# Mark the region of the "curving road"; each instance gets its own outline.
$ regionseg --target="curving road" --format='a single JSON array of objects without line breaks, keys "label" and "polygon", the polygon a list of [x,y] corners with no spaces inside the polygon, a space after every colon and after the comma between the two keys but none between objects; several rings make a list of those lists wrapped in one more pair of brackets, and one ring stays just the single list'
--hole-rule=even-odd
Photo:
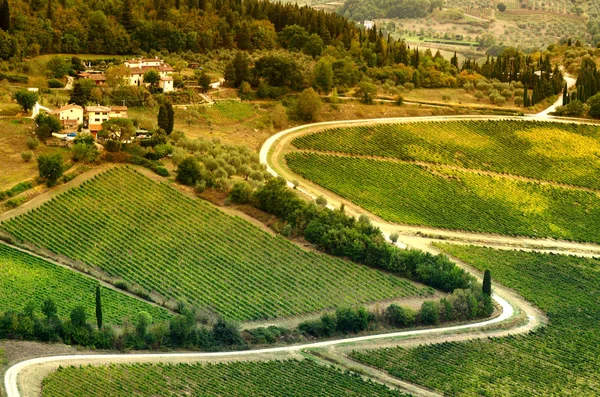
[{"label": "curving road", "polygon": [[[304,349],[334,347],[354,346],[378,340],[392,340],[400,338],[454,334],[462,332],[469,332],[468,338],[485,337],[510,333],[525,333],[544,323],[546,319],[542,313],[515,293],[497,284],[493,298],[503,310],[498,317],[481,322],[438,328],[406,331],[333,340],[299,345],[254,350],[211,353],[114,354],[74,355],[36,358],[17,363],[8,369],[4,378],[5,389],[8,397],[19,397],[23,396],[36,395],[35,388],[26,387],[22,374],[43,376],[61,365],[149,362],[181,362],[193,360],[266,359],[278,354],[294,354]],[[269,161],[269,157],[276,152],[281,141],[302,133],[308,133],[324,127],[335,126],[339,127],[364,124],[413,122],[422,121],[524,119],[516,117],[494,116],[441,116],[435,117],[392,118],[323,122],[291,128],[274,135],[263,144],[260,153],[260,160],[273,175],[292,177]],[[541,240],[512,238],[418,227],[411,227],[414,232],[434,232],[443,238],[446,233],[458,238],[462,241],[479,242],[497,239],[496,244],[507,244],[520,248],[524,247],[534,249],[538,247],[552,249],[556,252],[568,253],[575,251],[586,250],[589,255],[600,255],[600,246]],[[400,237],[404,242],[398,244],[403,247],[412,246],[432,252],[437,252],[430,244],[435,238],[409,235]],[[297,189],[314,198],[319,195],[324,195],[332,205],[339,202],[340,198],[316,185],[308,185]],[[370,217],[386,236],[402,226],[378,220],[372,213]],[[347,205],[348,213],[369,214],[365,210],[354,205]],[[550,108],[526,119],[549,119]],[[466,265],[457,261],[460,266],[473,270]],[[524,316],[523,321],[516,321],[519,316]],[[574,122],[571,120],[555,120],[561,122]]]}]

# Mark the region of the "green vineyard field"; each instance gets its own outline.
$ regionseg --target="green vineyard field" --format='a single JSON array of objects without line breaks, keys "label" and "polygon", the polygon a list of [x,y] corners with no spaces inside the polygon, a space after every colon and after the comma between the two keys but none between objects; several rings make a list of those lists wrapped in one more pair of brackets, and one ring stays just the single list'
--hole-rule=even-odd
[{"label": "green vineyard field", "polygon": [[353,352],[352,358],[385,370],[396,377],[432,388],[449,396],[600,396],[600,336],[598,332],[600,292],[600,260],[557,255],[511,251],[498,251],[487,248],[443,244],[444,250],[481,270],[490,269],[493,279],[513,289],[547,313],[550,322],[547,326],[527,335],[503,337],[465,342],[452,342],[409,349],[399,348],[375,350],[370,352]]},{"label": "green vineyard field", "polygon": [[450,170],[442,167],[423,167],[411,164],[309,153],[288,153],[286,160],[291,170],[389,221],[415,225],[424,225],[443,228],[537,237],[549,237],[581,241],[600,242],[600,198],[595,193],[515,180],[510,178],[482,175],[470,172]]},{"label": "green vineyard field", "polygon": [[338,306],[372,302],[407,296],[429,294],[431,289],[418,287],[409,281],[362,266],[301,249],[284,238],[274,237],[243,219],[227,215],[208,203],[189,197],[165,184],[157,183],[128,168],[115,168],[61,195],[33,211],[2,223],[0,227],[20,240],[29,242],[76,260],[98,267],[109,274],[157,293],[168,299],[182,300],[200,307],[209,307],[229,319],[248,320],[307,314]]},{"label": "green vineyard field", "polygon": [[450,121],[446,122],[426,122],[331,129],[297,138],[292,142],[296,148],[347,153],[358,155],[374,155],[410,161],[420,161],[517,175],[542,180],[547,180],[579,186],[600,189],[600,134],[600,127],[596,126],[543,122],[521,121]]},{"label": "green vineyard field", "polygon": [[[71,309],[77,305],[84,305],[90,319],[95,317],[95,288],[98,283],[92,279],[2,244],[0,244],[0,312],[11,310],[21,311],[29,301],[34,303],[40,316],[42,302],[48,298],[52,298],[56,304],[59,317],[68,317]],[[171,317],[167,310],[153,306],[114,290],[107,288],[102,288],[102,295],[103,311],[105,322],[112,324],[121,324],[124,319],[128,318],[133,321],[141,310],[149,313],[156,322]]]},{"label": "green vineyard field", "polygon": [[319,365],[309,360],[291,361],[237,362],[225,364],[145,364],[74,367],[61,368],[43,380],[42,397],[80,397],[93,395],[97,397],[146,396],[234,396],[238,397],[281,396],[291,397],[322,396],[390,396],[401,397],[406,395],[388,388],[380,384],[362,380],[360,376],[342,372],[334,368]]}]

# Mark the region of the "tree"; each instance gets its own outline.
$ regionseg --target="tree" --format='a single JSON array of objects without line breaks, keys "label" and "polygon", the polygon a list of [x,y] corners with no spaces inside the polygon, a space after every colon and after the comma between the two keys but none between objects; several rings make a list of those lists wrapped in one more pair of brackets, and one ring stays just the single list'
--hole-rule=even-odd
[{"label": "tree", "polygon": [[195,158],[190,156],[185,159],[179,163],[177,170],[176,180],[181,183],[190,186],[194,186],[196,182],[201,178],[202,173],[202,169],[199,163]]},{"label": "tree", "polygon": [[47,0],[46,18],[51,21],[54,19],[53,2],[52,0]]},{"label": "tree", "polygon": [[314,68],[314,77],[313,86],[319,91],[324,93],[328,93],[331,89],[333,85],[333,72],[331,64],[324,56],[317,63]]},{"label": "tree", "polygon": [[156,70],[152,69],[146,71],[143,76],[143,82],[151,85],[151,87],[155,87],[158,83],[160,80],[160,75]]},{"label": "tree", "polygon": [[286,127],[288,123],[288,116],[285,107],[281,103],[277,103],[271,112],[270,117],[274,127],[280,129]]},{"label": "tree", "polygon": [[100,285],[96,285],[96,317],[98,330],[102,328],[103,320],[102,306],[101,297],[101,290]]},{"label": "tree", "polygon": [[439,305],[434,301],[424,301],[419,314],[420,322],[425,325],[435,325],[439,324]]},{"label": "tree", "polygon": [[598,93],[588,99],[587,104],[589,105],[589,109],[588,114],[592,117],[596,118],[600,118],[600,93]]},{"label": "tree", "polygon": [[233,81],[236,88],[240,86],[242,82],[250,80],[250,59],[248,55],[245,51],[238,51],[235,56],[231,63],[234,71],[234,79]]},{"label": "tree", "polygon": [[394,244],[396,244],[399,238],[399,233],[395,232],[391,234],[390,233],[389,239],[390,237],[390,241]]},{"label": "tree", "polygon": [[111,139],[121,141],[128,140],[134,135],[136,130],[132,120],[125,118],[114,118],[106,121],[102,123],[102,130],[98,133],[98,137],[107,139]]},{"label": "tree", "polygon": [[120,89],[129,86],[129,75],[130,77],[129,69],[124,65],[117,66],[112,66],[107,68],[105,73],[106,79],[106,84],[111,88],[116,89]]},{"label": "tree", "polygon": [[133,11],[132,7],[131,0],[124,0],[123,3],[121,15],[121,23],[122,25],[128,33],[131,33],[134,29],[133,15]]},{"label": "tree", "polygon": [[175,116],[174,109],[170,101],[165,101],[164,105],[167,111],[167,119],[168,121],[167,128],[165,131],[167,135],[171,134],[174,128],[174,118]]},{"label": "tree", "polygon": [[362,81],[358,84],[358,88],[355,94],[356,97],[360,98],[361,102],[368,104],[372,104],[375,96],[377,92],[377,87],[373,84],[366,81]]},{"label": "tree", "polygon": [[60,121],[57,117],[47,114],[43,113],[39,113],[35,118],[36,126],[35,134],[39,140],[45,140],[51,137],[53,133],[59,133],[62,129],[62,125]]},{"label": "tree", "polygon": [[42,313],[47,318],[45,319],[49,320],[56,317],[57,315],[57,308],[55,302],[51,299],[53,298],[47,298],[43,303],[41,309]]},{"label": "tree", "polygon": [[26,89],[20,89],[14,94],[14,98],[23,109],[24,112],[27,112],[32,109],[35,105],[38,99],[38,93],[29,91]]},{"label": "tree", "polygon": [[297,101],[296,108],[298,116],[304,120],[315,121],[318,117],[322,107],[322,103],[318,93],[315,92],[313,88],[308,88],[303,91],[300,95]]},{"label": "tree", "polygon": [[53,154],[42,154],[37,157],[38,164],[39,176],[47,180],[47,185],[51,186],[55,185],[57,180],[63,175],[64,169],[63,160],[61,154],[57,152]]},{"label": "tree", "polygon": [[386,310],[385,315],[386,320],[391,324],[397,327],[404,327],[409,326],[414,324],[415,320],[415,313],[410,309],[399,306],[395,304],[391,304]]},{"label": "tree", "polygon": [[211,85],[211,81],[210,77],[206,71],[202,70],[198,77],[198,83],[202,89],[202,92],[206,92],[210,89]]},{"label": "tree", "polygon": [[10,31],[10,16],[9,1],[7,0],[2,0],[0,4],[0,29],[6,32]]},{"label": "tree", "polygon": [[46,64],[46,68],[51,74],[55,78],[61,78],[65,76],[69,71],[71,67],[70,62],[67,62],[63,57],[59,56],[53,56]]},{"label": "tree", "polygon": [[164,104],[160,105],[159,110],[157,117],[157,123],[158,127],[166,132],[168,127],[169,122],[168,117],[167,110]]},{"label": "tree", "polygon": [[498,3],[497,5],[497,9],[501,12],[505,12],[505,11],[507,7],[504,3]]},{"label": "tree", "polygon": [[484,273],[483,283],[482,288],[483,293],[489,296],[491,296],[492,292],[491,281],[491,273],[489,269],[486,269]]},{"label": "tree", "polygon": [[78,327],[83,327],[87,326],[87,314],[84,306],[83,305],[79,305],[75,307],[71,311],[70,315],[70,319],[73,326]]},{"label": "tree", "polygon": [[69,103],[73,103],[82,106],[86,106],[90,100],[91,96],[91,90],[95,87],[95,83],[90,79],[77,80],[73,85],[73,89],[70,96]]}]

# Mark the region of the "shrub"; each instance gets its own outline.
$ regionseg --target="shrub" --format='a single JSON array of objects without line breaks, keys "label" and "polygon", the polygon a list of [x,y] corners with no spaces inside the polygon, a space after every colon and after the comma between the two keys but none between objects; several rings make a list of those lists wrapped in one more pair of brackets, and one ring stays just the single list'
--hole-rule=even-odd
[{"label": "shrub", "polygon": [[54,153],[56,154],[49,155],[43,154],[38,157],[38,162],[39,176],[47,180],[47,186],[53,186],[62,175],[64,170],[63,160],[60,153]]},{"label": "shrub", "polygon": [[305,89],[300,95],[297,101],[296,107],[296,111],[299,117],[304,120],[311,121],[315,121],[318,117],[320,113],[322,107],[322,103],[319,95],[315,92],[313,88]]},{"label": "shrub", "polygon": [[415,324],[416,312],[408,308],[404,308],[395,304],[391,304],[385,311],[385,318],[388,323],[394,326],[399,327],[405,327],[410,326]]},{"label": "shrub", "polygon": [[200,194],[201,193],[206,189],[206,181],[202,180],[198,180],[195,185],[195,189],[196,193]]},{"label": "shrub", "polygon": [[21,152],[21,158],[24,160],[22,161],[28,162],[32,159],[33,155],[34,154],[30,151],[23,151],[25,152]]},{"label": "shrub", "polygon": [[197,160],[192,157],[188,157],[178,165],[177,172],[176,180],[181,183],[190,186],[194,186],[201,176],[202,169],[200,165]]},{"label": "shrub", "polygon": [[578,100],[574,100],[565,105],[566,106],[561,106],[556,109],[556,114],[560,116],[582,116],[586,111],[586,105]]},{"label": "shrub", "polygon": [[596,118],[600,118],[600,93],[598,93],[588,99],[587,104],[589,107],[588,114],[592,117]]},{"label": "shrub", "polygon": [[16,197],[6,201],[5,206],[11,209],[14,208],[15,208],[19,206],[24,203],[28,199],[25,197]]},{"label": "shrub", "polygon": [[434,301],[425,301],[422,305],[419,314],[419,320],[421,324],[426,325],[435,325],[439,324],[440,318],[440,311],[439,304]]},{"label": "shrub", "polygon": [[321,195],[317,197],[315,201],[317,205],[324,207],[328,206],[327,205],[327,199],[323,196]]},{"label": "shrub", "polygon": [[39,145],[39,141],[37,137],[31,137],[27,139],[26,143],[27,147],[31,150],[35,150]]},{"label": "shrub", "polygon": [[477,100],[479,101],[486,96],[485,95],[484,93],[480,91],[476,91],[474,95]]},{"label": "shrub", "polygon": [[504,105],[506,102],[506,98],[503,96],[495,96],[494,99],[494,104],[500,106]]},{"label": "shrub", "polygon": [[401,95],[397,95],[394,100],[394,103],[399,106],[403,105],[404,101],[404,99]]},{"label": "shrub", "polygon": [[252,190],[248,184],[244,182],[236,182],[233,187],[229,195],[231,202],[239,204],[245,204],[249,202],[252,194]]},{"label": "shrub", "polygon": [[51,88],[64,88],[64,84],[59,80],[55,79],[52,79],[48,80],[48,87]]},{"label": "shrub", "polygon": [[396,244],[399,238],[399,233],[395,232],[395,233],[390,234],[389,239],[390,237],[390,241],[394,244]]}]

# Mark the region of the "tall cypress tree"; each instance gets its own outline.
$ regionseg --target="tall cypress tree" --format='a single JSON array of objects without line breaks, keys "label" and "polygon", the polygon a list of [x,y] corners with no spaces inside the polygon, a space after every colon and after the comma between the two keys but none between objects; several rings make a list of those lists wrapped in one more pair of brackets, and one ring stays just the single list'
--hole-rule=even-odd
[{"label": "tall cypress tree", "polygon": [[157,123],[159,128],[164,130],[166,134],[169,126],[169,120],[167,110],[164,104],[163,104],[161,105],[160,105],[158,114],[157,119]]},{"label": "tall cypress tree", "polygon": [[103,319],[102,309],[101,296],[101,292],[100,285],[96,285],[96,316],[98,329],[102,329]]},{"label": "tall cypress tree", "polygon": [[530,106],[529,96],[528,93],[528,89],[526,85],[524,86],[523,97],[523,105],[525,108]]},{"label": "tall cypress tree", "polygon": [[167,119],[168,121],[167,128],[165,131],[167,135],[171,134],[174,128],[174,109],[170,101],[166,101],[165,106],[167,113]]},{"label": "tall cypress tree", "polygon": [[0,0],[1,1],[0,6],[0,29],[6,31],[10,30],[10,12],[8,0]]},{"label": "tall cypress tree", "polygon": [[[53,7],[52,0],[48,0],[47,3],[46,18],[52,21],[53,19]],[[9,0],[5,0],[7,1]]]},{"label": "tall cypress tree", "polygon": [[491,296],[492,292],[491,283],[491,273],[489,269],[486,269],[484,273],[483,283],[482,288],[483,293],[489,296]]}]

